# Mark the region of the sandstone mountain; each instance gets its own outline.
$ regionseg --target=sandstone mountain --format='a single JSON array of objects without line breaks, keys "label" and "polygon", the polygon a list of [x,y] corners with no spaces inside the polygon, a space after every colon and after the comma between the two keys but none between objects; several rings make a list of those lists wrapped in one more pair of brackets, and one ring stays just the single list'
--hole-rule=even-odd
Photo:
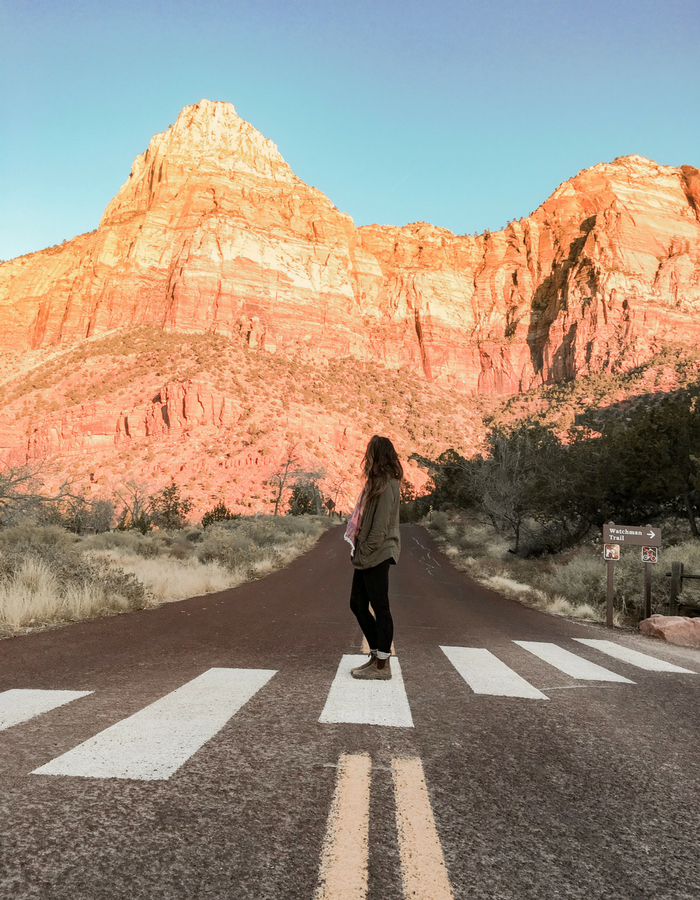
[{"label": "sandstone mountain", "polygon": [[637,365],[669,340],[697,341],[696,313],[700,307],[700,174],[689,166],[677,169],[632,156],[592,167],[560,186],[534,214],[497,232],[472,238],[419,222],[401,228],[374,226],[358,228],[321,193],[296,178],[273,145],[239,117],[230,104],[205,101],[184,110],[170,129],[154,137],[145,153],[135,160],[129,179],[105,211],[98,230],[59,247],[16,259],[0,269],[0,337],[4,349],[52,347],[122,327],[149,324],[186,332],[245,333],[250,344],[273,352],[279,347],[299,349],[314,357],[352,356],[421,370],[426,377],[470,391],[504,394],[610,366]]},{"label": "sandstone mountain", "polygon": [[[173,126],[153,138],[94,232],[0,265],[0,348],[5,389],[0,444],[3,453],[55,458],[59,467],[108,469],[132,447],[119,477],[136,472],[167,477],[178,471],[197,472],[193,456],[212,444],[258,459],[259,445],[242,437],[241,417],[261,416],[257,427],[268,427],[266,460],[272,466],[286,444],[315,422],[313,444],[322,432],[340,454],[324,466],[337,474],[357,453],[367,429],[386,430],[380,406],[364,418],[357,404],[307,413],[303,396],[293,424],[264,426],[265,409],[245,409],[274,402],[273,392],[249,391],[248,375],[278,376],[294,390],[293,366],[303,366],[307,380],[343,369],[347,387],[355,372],[393,371],[409,381],[414,412],[421,396],[446,403],[457,435],[450,442],[446,418],[433,436],[395,432],[407,451],[432,440],[434,448],[474,446],[480,410],[504,396],[596,372],[631,370],[647,362],[670,343],[696,347],[700,338],[700,171],[690,166],[671,168],[634,155],[592,167],[564,183],[531,215],[497,232],[462,237],[423,222],[400,227],[372,225],[358,228],[320,192],[296,178],[275,147],[225,103],[204,101],[184,109]],[[149,470],[144,461],[156,443],[170,440],[190,445],[175,468],[171,450]],[[235,369],[227,372],[196,362],[199,334]],[[119,344],[136,328],[142,349],[127,354]],[[216,479],[199,495],[215,494],[223,482]],[[229,497],[251,490],[242,484]]]}]

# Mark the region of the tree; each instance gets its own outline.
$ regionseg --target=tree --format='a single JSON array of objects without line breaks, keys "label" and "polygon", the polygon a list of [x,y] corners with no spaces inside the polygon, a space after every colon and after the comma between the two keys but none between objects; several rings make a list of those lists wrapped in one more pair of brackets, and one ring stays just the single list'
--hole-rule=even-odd
[{"label": "tree", "polygon": [[527,427],[522,426],[513,432],[508,432],[501,428],[494,428],[487,435],[488,454],[472,470],[471,479],[475,494],[495,527],[500,530],[511,529],[515,540],[514,552],[518,552],[523,521],[532,512],[533,490],[536,479],[535,443],[530,437]]},{"label": "tree", "polygon": [[135,528],[145,533],[151,528],[151,521],[148,511],[151,502],[150,487],[146,482],[129,479],[119,490],[115,492],[115,496],[122,505],[117,528],[122,529]]},{"label": "tree", "polygon": [[57,523],[61,524],[68,530],[80,534],[87,532],[101,533],[110,530],[113,521],[115,506],[111,501],[103,499],[92,500],[82,495],[68,497],[62,504],[57,519]]},{"label": "tree", "polygon": [[514,539],[513,552],[521,552],[521,540],[526,532],[528,537],[527,553],[562,549],[582,538],[589,531],[591,519],[580,510],[575,501],[585,470],[580,461],[550,428],[528,417],[508,429],[501,427],[492,428],[487,435],[487,453],[473,468],[470,475],[473,493],[495,526],[511,532]]},{"label": "tree", "polygon": [[624,411],[624,418],[611,416],[605,424],[587,422],[602,430],[596,435],[580,425],[571,429],[565,441],[560,439],[552,430],[529,418],[509,426],[490,429],[484,454],[467,460],[451,449],[434,461],[412,456],[431,473],[434,487],[430,500],[434,509],[455,506],[483,511],[496,528],[512,532],[515,552],[559,551],[580,541],[593,529],[609,521],[643,524],[668,515],[686,516],[693,535],[700,536],[697,519],[700,508],[700,399],[697,386],[646,406]]},{"label": "tree", "polygon": [[347,480],[346,475],[339,475],[329,484],[328,489],[331,495],[326,500],[324,504],[328,510],[331,517],[335,514],[341,515],[338,511],[338,504],[339,496],[344,495],[343,489]]},{"label": "tree", "polygon": [[71,496],[71,483],[66,479],[55,493],[47,494],[44,490],[44,478],[46,467],[44,461],[29,461],[24,463],[0,462],[0,527],[17,524],[27,519],[49,519],[53,516],[58,515],[61,503]]},{"label": "tree", "polygon": [[526,419],[509,428],[495,426],[487,433],[485,453],[466,459],[453,449],[448,449],[435,462],[416,455],[411,456],[430,472],[434,486],[429,503],[434,508],[473,508],[483,511],[496,529],[510,531],[514,540],[513,552],[519,552],[524,530],[544,547],[554,540],[564,539],[560,526],[552,527],[562,507],[559,481],[562,457],[562,444],[553,432],[533,419]]},{"label": "tree", "polygon": [[105,499],[100,499],[92,501],[88,521],[88,527],[93,529],[97,533],[103,533],[111,529],[115,511],[115,507],[112,501]]},{"label": "tree", "polygon": [[697,513],[700,483],[700,469],[696,455],[700,446],[700,412],[697,399],[685,391],[628,417],[628,422],[609,422],[597,441],[591,442],[599,458],[595,492],[600,504],[599,524],[612,518],[618,521],[644,522],[669,513],[686,515],[693,536],[698,536]]},{"label": "tree", "polygon": [[399,514],[400,522],[405,523],[418,521],[430,511],[432,498],[430,494],[418,496],[413,485],[404,478],[400,484],[400,495]]},{"label": "tree", "polygon": [[472,471],[477,464],[477,460],[464,458],[455,449],[450,448],[442,453],[435,461],[414,453],[409,458],[415,461],[429,472],[433,483],[433,488],[430,494],[430,507],[438,509],[446,507],[468,508],[474,505],[476,499],[473,492],[472,479]]},{"label": "tree", "polygon": [[274,516],[278,515],[279,506],[290,479],[300,475],[301,471],[299,468],[299,459],[296,453],[297,442],[288,446],[284,457],[276,469],[266,480],[265,484],[273,488]]},{"label": "tree", "polygon": [[292,485],[288,508],[291,515],[301,515],[310,514],[321,515],[323,498],[318,483],[319,473],[304,473]]},{"label": "tree", "polygon": [[150,501],[149,508],[152,523],[161,528],[175,530],[184,527],[186,514],[191,510],[193,504],[190,498],[180,496],[180,488],[175,482],[171,483],[153,496]]}]

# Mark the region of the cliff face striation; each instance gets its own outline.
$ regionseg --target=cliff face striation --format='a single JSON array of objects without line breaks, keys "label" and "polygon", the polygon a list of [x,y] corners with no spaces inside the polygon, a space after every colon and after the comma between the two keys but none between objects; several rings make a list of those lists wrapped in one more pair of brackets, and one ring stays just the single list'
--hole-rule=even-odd
[{"label": "cliff face striation", "polygon": [[[296,178],[275,147],[225,103],[202,102],[184,109],[173,126],[154,137],[93,233],[0,265],[0,461],[42,460],[57,483],[66,476],[92,494],[109,496],[131,477],[159,485],[175,477],[200,511],[220,498],[238,511],[270,510],[270,477],[291,453],[304,470],[324,473],[323,489],[342,509],[351,509],[359,487],[358,461],[371,433],[390,435],[405,461],[411,452],[434,457],[450,446],[466,454],[477,451],[487,417],[502,404],[531,403],[533,395],[500,399],[566,379],[601,372],[624,372],[643,365],[668,344],[700,346],[700,172],[693,166],[665,167],[635,155],[592,167],[564,183],[530,216],[479,237],[461,236],[425,223],[358,227],[324,195]],[[662,377],[652,364],[649,391],[672,390],[677,374]],[[419,490],[428,476],[409,461],[408,480]]]},{"label": "cliff face striation", "polygon": [[475,239],[420,222],[403,227],[367,226],[359,228],[324,195],[296,178],[273,144],[237,115],[230,103],[204,101],[184,109],[173,126],[153,138],[146,152],[135,160],[129,179],[106,209],[97,231],[0,265],[0,350],[16,352],[61,347],[120,328],[154,324],[173,332],[213,333],[242,339],[250,348],[315,360],[352,357],[412,371],[426,379],[469,393],[503,395],[597,370],[629,368],[644,362],[669,341],[697,345],[700,337],[700,172],[691,166],[665,167],[635,155],[592,167],[561,185],[531,216]]}]

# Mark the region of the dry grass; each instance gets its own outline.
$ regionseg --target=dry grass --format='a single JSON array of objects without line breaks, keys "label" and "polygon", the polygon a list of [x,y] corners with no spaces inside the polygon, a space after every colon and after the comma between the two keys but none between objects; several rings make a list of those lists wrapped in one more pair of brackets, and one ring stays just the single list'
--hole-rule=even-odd
[{"label": "dry grass", "polygon": [[[579,618],[584,620],[601,622],[605,620],[605,608],[601,605],[585,602],[575,602],[563,595],[540,589],[514,580],[506,575],[495,575],[483,577],[479,579],[485,586],[534,608],[559,616]],[[618,611],[614,611],[614,622],[618,625],[623,624],[623,615]]]},{"label": "dry grass", "polygon": [[98,579],[62,584],[56,574],[48,564],[39,559],[28,558],[17,571],[6,577],[0,582],[0,630],[12,633],[34,625],[63,621],[74,621],[110,613],[126,611],[134,607],[132,598],[115,590],[109,591],[107,586]]},{"label": "dry grass", "polygon": [[92,559],[100,559],[135,577],[144,586],[150,605],[154,605],[223,590],[237,585],[246,580],[245,573],[226,569],[216,562],[202,563],[197,558],[191,558],[184,561],[166,557],[148,558],[128,553],[113,551],[92,551],[90,555]]},{"label": "dry grass", "polygon": [[145,536],[136,531],[104,533],[81,541],[61,528],[26,525],[0,530],[0,636],[52,625],[152,606],[233,587],[276,571],[312,547],[331,522],[324,517],[267,517],[242,518],[205,529],[184,529],[179,532],[156,532]]},{"label": "dry grass", "polygon": [[[586,545],[577,551],[535,559],[523,559],[509,553],[509,543],[489,525],[472,521],[462,515],[437,512],[422,522],[429,529],[453,564],[487,587],[531,607],[556,615],[600,622],[605,621],[606,571],[600,548]],[[627,558],[627,568],[619,571],[616,586],[617,607],[614,612],[614,623],[620,626],[633,620],[638,606],[630,598],[639,599],[639,564],[635,568],[634,560]]]}]

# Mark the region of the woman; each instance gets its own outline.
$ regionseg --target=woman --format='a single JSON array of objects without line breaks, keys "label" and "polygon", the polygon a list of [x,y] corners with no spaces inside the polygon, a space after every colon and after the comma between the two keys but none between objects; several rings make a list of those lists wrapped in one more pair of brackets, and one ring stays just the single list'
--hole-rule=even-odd
[{"label": "woman", "polygon": [[393,635],[393,625],[388,596],[389,568],[398,561],[400,553],[399,512],[400,489],[399,482],[403,477],[403,470],[392,442],[386,437],[375,435],[370,439],[365,452],[362,465],[366,481],[348,526],[345,536],[353,548],[352,561],[355,568],[352,585],[350,607],[357,618],[370,650],[370,657],[367,663],[351,670],[354,678],[387,680],[391,678],[390,658]]}]

